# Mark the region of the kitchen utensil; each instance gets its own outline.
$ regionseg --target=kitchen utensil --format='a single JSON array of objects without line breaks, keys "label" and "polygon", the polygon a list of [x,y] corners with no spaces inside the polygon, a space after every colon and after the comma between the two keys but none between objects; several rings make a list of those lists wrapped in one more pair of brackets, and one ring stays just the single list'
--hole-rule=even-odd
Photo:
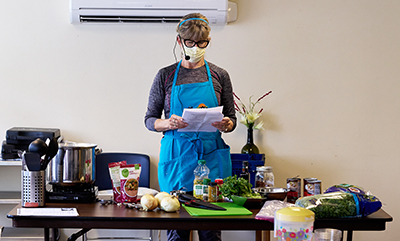
[{"label": "kitchen utensil", "polygon": [[203,201],[199,199],[197,199],[191,195],[182,193],[180,194],[179,194],[178,198],[181,203],[183,203],[188,206],[198,208],[214,210],[226,211],[226,209],[222,207],[206,202]]},{"label": "kitchen utensil", "polygon": [[40,162],[41,164],[41,159],[39,154],[34,152],[25,152],[23,155],[24,161],[25,159],[25,163],[27,166],[29,171],[40,171],[41,167]]},{"label": "kitchen utensil", "polygon": [[38,138],[36,139],[30,143],[28,147],[28,151],[31,152],[38,153],[40,157],[41,157],[47,153],[47,149],[48,149],[47,145],[42,139]]},{"label": "kitchen utensil", "polygon": [[259,187],[257,188],[253,188],[253,191],[260,194],[262,196],[267,198],[267,200],[279,200],[283,201],[286,197],[288,192],[289,192],[289,189],[285,188],[265,188]]},{"label": "kitchen utensil", "polygon": [[48,164],[56,155],[58,151],[58,143],[55,137],[53,137],[50,141],[49,143],[47,152],[42,162],[41,163],[41,169],[44,170],[45,170]]},{"label": "kitchen utensil", "polygon": [[71,184],[94,183],[95,179],[95,150],[96,144],[67,142],[65,143],[59,143],[58,145],[59,147],[56,155],[53,160],[49,163],[48,174],[48,180],[50,184]]}]

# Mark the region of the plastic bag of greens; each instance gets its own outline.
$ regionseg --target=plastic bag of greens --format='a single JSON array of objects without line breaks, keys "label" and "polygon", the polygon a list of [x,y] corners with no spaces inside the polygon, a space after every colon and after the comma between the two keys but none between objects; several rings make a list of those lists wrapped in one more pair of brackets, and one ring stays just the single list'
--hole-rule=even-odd
[{"label": "plastic bag of greens", "polygon": [[314,212],[316,218],[326,218],[349,217],[359,217],[366,216],[380,209],[382,205],[380,201],[374,196],[367,193],[359,187],[353,185],[341,184],[330,187],[326,190],[324,194],[304,197],[297,200],[295,205],[301,207],[309,209]]}]

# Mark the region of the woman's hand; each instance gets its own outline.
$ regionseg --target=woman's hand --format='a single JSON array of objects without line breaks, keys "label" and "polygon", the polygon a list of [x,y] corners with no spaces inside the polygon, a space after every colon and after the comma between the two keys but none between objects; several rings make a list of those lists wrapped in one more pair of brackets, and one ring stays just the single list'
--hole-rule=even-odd
[{"label": "woman's hand", "polygon": [[173,114],[169,119],[158,119],[155,123],[155,128],[157,131],[161,131],[174,130],[187,127],[189,125],[185,122],[184,122],[182,117],[178,116]]},{"label": "woman's hand", "polygon": [[183,118],[174,114],[169,118],[169,126],[171,130],[173,130],[187,127],[188,124],[187,123],[183,121]]},{"label": "woman's hand", "polygon": [[231,121],[229,117],[225,117],[219,122],[215,122],[211,125],[215,127],[222,132],[230,132],[232,130],[233,126],[233,122]]}]

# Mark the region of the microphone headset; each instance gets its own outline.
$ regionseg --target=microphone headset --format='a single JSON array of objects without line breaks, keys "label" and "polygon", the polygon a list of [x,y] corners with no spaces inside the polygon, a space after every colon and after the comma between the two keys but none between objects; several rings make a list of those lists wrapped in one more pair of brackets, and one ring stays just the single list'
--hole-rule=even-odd
[{"label": "microphone headset", "polygon": [[[185,58],[185,60],[190,60],[190,56],[186,54],[185,49],[185,48],[186,47],[182,46]],[[183,44],[185,44],[182,42],[182,38],[178,35],[182,45]]]}]

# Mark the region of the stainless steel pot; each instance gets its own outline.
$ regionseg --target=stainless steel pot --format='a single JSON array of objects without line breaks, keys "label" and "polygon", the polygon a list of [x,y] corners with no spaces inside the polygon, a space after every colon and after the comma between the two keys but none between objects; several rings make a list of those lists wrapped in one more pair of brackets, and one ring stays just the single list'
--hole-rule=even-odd
[{"label": "stainless steel pot", "polygon": [[95,150],[96,144],[82,143],[69,142],[65,143],[60,143],[59,148],[57,154],[50,163],[47,169],[47,179],[50,184],[56,184],[65,185],[85,183],[94,183],[95,179]]}]

